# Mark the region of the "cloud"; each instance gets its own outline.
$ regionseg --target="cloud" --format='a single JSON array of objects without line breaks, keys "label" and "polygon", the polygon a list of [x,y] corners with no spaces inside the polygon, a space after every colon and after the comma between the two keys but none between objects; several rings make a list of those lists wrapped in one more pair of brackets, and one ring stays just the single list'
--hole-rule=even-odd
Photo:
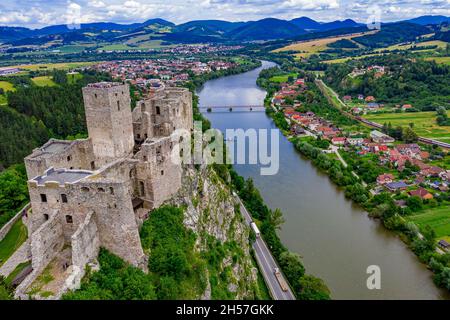
[{"label": "cloud", "polygon": [[163,18],[176,23],[200,19],[220,19],[234,21],[242,21],[255,20],[267,17],[287,19],[303,16],[307,16],[320,21],[331,21],[339,19],[350,18],[359,21],[365,21],[368,16],[367,9],[375,4],[382,8],[382,21],[402,20],[424,14],[435,14],[450,15],[450,0],[124,0],[2,0],[0,4],[0,24],[31,27],[40,27],[50,24],[65,24],[69,17],[67,12],[79,5],[81,13],[79,21],[84,23],[102,21],[125,23],[141,22],[151,18]]}]

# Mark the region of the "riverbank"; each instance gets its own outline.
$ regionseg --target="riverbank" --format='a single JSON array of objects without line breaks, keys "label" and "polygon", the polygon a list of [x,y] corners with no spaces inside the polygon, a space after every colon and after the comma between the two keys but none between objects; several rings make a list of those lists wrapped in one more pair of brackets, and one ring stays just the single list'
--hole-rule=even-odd
[{"label": "riverbank", "polygon": [[[440,287],[446,287],[450,290],[448,283],[448,279],[450,279],[450,270],[448,266],[449,254],[443,255],[436,252],[436,240],[433,232],[424,232],[420,233],[417,227],[404,218],[405,213],[401,211],[392,198],[386,194],[377,195],[373,196],[365,186],[365,182],[353,173],[353,163],[349,166],[345,166],[339,159],[328,153],[324,153],[322,148],[312,145],[311,143],[301,139],[293,139],[292,141],[298,151],[311,160],[313,164],[323,172],[340,188],[345,192],[345,196],[363,208],[368,212],[370,216],[380,219],[385,228],[392,231],[402,239],[413,251],[419,258],[421,262],[425,263],[435,272],[434,283]],[[311,105],[315,112],[319,112],[317,106],[320,105],[325,110],[331,110],[324,103],[321,98],[317,96],[317,90],[311,90],[314,85],[311,78],[307,84],[308,90],[304,93],[310,95],[296,108],[305,113]],[[277,125],[280,126],[281,116],[284,120],[285,115],[281,112],[269,112]],[[326,115],[328,120],[343,123],[342,115],[330,113]],[[266,100],[266,107],[272,107],[271,102],[273,96],[269,96]],[[266,88],[268,82],[259,80],[258,83],[266,84]],[[309,96],[313,93],[316,94],[315,100]],[[350,122],[345,125],[350,126],[355,125]],[[280,128],[286,132],[285,125]],[[277,91],[272,90],[273,93]]]}]

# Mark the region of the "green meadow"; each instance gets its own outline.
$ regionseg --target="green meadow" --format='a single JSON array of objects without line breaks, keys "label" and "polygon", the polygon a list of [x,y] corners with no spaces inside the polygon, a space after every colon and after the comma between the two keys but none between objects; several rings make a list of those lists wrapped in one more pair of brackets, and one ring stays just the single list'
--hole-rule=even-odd
[{"label": "green meadow", "polygon": [[[413,123],[413,130],[420,136],[434,139],[445,142],[450,143],[450,126],[439,126],[436,122],[436,112],[412,112],[410,113],[394,113],[374,114],[370,114],[363,116],[368,120],[382,124],[390,122],[393,126],[407,126],[411,123]],[[447,112],[450,117],[450,111],[447,111]]]}]

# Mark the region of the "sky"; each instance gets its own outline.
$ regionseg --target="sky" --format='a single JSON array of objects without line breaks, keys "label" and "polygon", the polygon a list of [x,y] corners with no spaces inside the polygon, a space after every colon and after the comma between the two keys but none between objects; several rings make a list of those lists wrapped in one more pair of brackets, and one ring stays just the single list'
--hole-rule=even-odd
[{"label": "sky", "polygon": [[117,0],[0,0],[0,25],[7,26],[19,26],[31,28],[38,28],[49,25],[60,24],[72,24],[104,21],[122,23],[129,23],[142,22],[151,18],[162,18],[177,24],[193,20],[214,19],[233,21],[243,21],[256,20],[268,17],[287,19],[306,16],[316,20],[325,22],[350,18],[363,23],[373,18],[374,14],[379,15],[382,22],[398,21],[422,15],[443,15],[450,16],[450,0],[300,0],[127,0],[123,1]]}]

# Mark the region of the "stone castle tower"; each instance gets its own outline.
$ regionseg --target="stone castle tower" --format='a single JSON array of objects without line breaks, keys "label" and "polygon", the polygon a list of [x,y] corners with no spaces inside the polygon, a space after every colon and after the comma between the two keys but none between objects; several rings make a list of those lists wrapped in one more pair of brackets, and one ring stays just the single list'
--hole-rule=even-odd
[{"label": "stone castle tower", "polygon": [[95,83],[83,88],[83,93],[87,126],[90,139],[91,138],[95,160],[96,167],[100,167],[114,159],[125,157],[130,155],[133,151],[134,143],[132,117],[130,102],[129,86],[127,84],[113,83]]},{"label": "stone castle tower", "polygon": [[58,289],[53,298],[58,298],[66,291],[78,287],[85,272],[86,265],[95,262],[100,247],[104,247],[128,262],[145,270],[146,260],[139,237],[139,225],[148,216],[148,212],[170,199],[181,187],[182,166],[172,161],[171,155],[174,145],[171,133],[177,129],[192,130],[193,125],[191,92],[182,88],[168,88],[154,97],[140,101],[135,109],[131,111],[129,85],[120,83],[100,82],[83,87],[83,93],[89,138],[70,141],[52,139],[24,159],[27,170],[31,209],[23,220],[28,229],[32,266],[33,270],[16,289],[16,297],[27,298],[34,281],[48,267],[59,270],[55,279]]}]

